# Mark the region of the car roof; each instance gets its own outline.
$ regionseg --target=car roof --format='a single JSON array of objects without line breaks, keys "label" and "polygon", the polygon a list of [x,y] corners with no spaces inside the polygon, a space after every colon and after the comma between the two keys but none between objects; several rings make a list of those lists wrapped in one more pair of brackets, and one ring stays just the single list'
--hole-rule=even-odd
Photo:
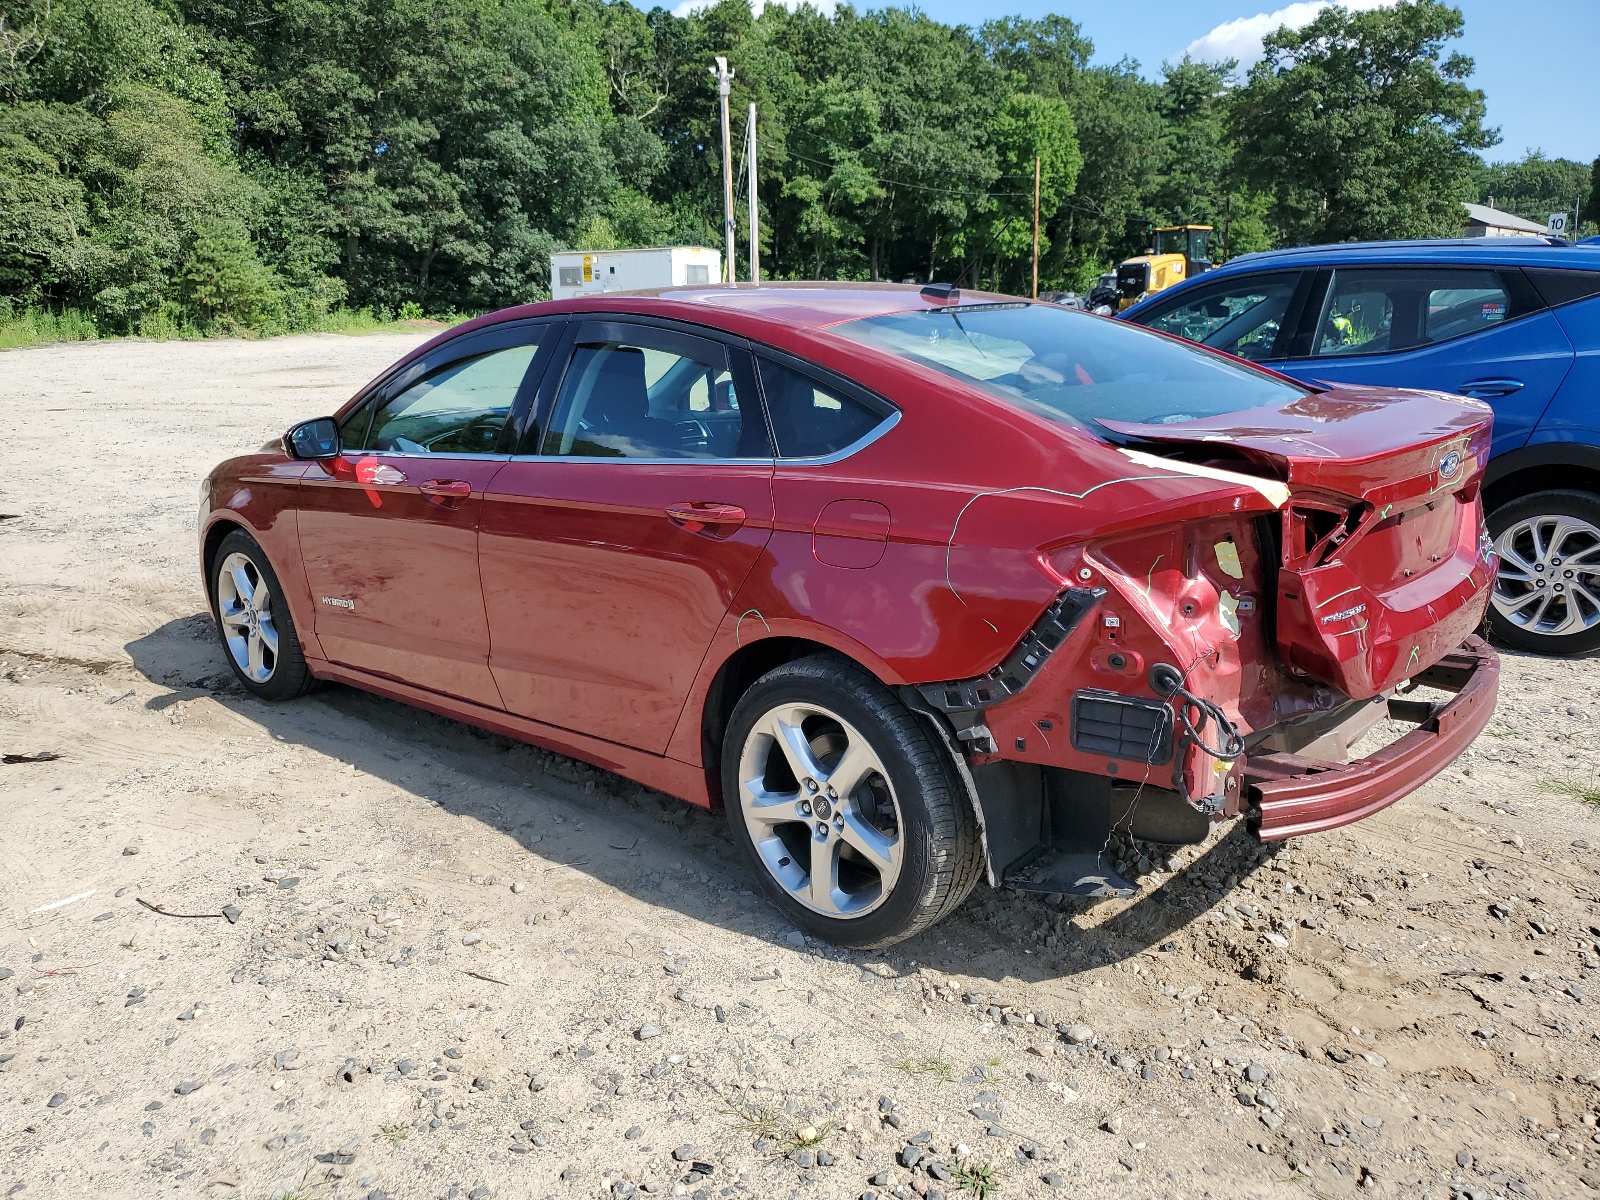
[{"label": "car roof", "polygon": [[1511,237],[1378,241],[1323,244],[1245,254],[1169,288],[1148,295],[1120,315],[1130,317],[1214,281],[1240,274],[1279,270],[1300,270],[1325,266],[1442,264],[1489,267],[1527,266],[1600,271],[1600,245],[1575,244],[1547,237]]},{"label": "car roof", "polygon": [[798,329],[816,331],[853,319],[974,304],[1031,303],[1017,296],[963,289],[941,292],[947,286],[869,282],[787,281],[768,284],[742,284],[660,288],[588,295],[565,300],[537,302],[491,312],[446,331],[410,357],[462,332],[503,321],[548,316],[642,315],[672,318],[757,337],[769,331]]},{"label": "car roof", "polygon": [[915,284],[788,281],[775,283],[674,287],[589,295],[566,300],[535,303],[491,314],[495,320],[559,313],[644,312],[721,326],[723,319],[712,314],[741,314],[761,320],[816,329],[853,319],[904,312],[946,308],[953,304],[1019,302],[1019,297],[963,289],[951,292],[948,300],[934,289]]},{"label": "car roof", "polygon": [[727,333],[782,345],[800,335],[831,340],[826,327],[859,318],[977,304],[1048,303],[1002,294],[962,289],[943,294],[944,285],[789,281],[766,284],[741,284],[662,288],[589,295],[565,300],[536,302],[490,312],[444,331],[406,355],[390,369],[390,374],[463,334],[507,321],[552,316],[653,316],[709,326]]},{"label": "car roof", "polygon": [[1306,246],[1241,255],[1214,269],[1219,272],[1341,264],[1369,263],[1373,264],[1451,262],[1464,264],[1536,266],[1600,270],[1600,256],[1593,247],[1538,236],[1353,242]]}]

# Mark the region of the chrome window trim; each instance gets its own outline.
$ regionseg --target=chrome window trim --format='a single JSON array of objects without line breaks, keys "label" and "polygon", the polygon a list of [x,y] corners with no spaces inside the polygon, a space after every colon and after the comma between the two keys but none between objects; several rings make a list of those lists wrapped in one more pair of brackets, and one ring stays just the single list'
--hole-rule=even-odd
[{"label": "chrome window trim", "polygon": [[903,415],[897,408],[866,434],[841,449],[824,456],[786,458],[781,456],[748,457],[662,458],[638,458],[618,456],[566,456],[538,454],[509,456],[511,460],[521,462],[539,461],[548,462],[659,465],[773,464],[779,467],[788,465],[821,466],[836,464],[865,448],[895,428]]},{"label": "chrome window trim", "polygon": [[630,464],[653,465],[668,465],[763,464],[770,465],[775,461],[771,456],[759,457],[724,458],[720,457],[690,458],[683,457],[669,458],[642,458],[619,456],[569,456],[534,454],[511,456],[514,461],[525,462]]},{"label": "chrome window trim", "polygon": [[341,453],[355,455],[404,459],[410,461],[436,461],[448,459],[493,460],[507,461],[512,456],[500,454],[460,453],[420,454],[414,454],[398,451],[364,450],[349,450]]},{"label": "chrome window trim", "polygon": [[886,434],[898,424],[902,416],[901,410],[897,408],[876,426],[854,442],[827,455],[807,457],[786,457],[779,455],[776,460],[780,466],[789,464],[812,465],[832,465],[845,459],[865,448]]}]

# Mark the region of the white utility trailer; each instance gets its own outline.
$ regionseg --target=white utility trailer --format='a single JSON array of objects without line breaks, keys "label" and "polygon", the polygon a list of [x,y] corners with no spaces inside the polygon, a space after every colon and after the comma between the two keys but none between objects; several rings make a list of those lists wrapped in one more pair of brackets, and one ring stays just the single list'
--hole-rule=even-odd
[{"label": "white utility trailer", "polygon": [[620,250],[558,252],[550,255],[552,298],[560,300],[594,294],[676,286],[712,285],[721,281],[722,259],[719,251],[702,247],[664,247]]}]

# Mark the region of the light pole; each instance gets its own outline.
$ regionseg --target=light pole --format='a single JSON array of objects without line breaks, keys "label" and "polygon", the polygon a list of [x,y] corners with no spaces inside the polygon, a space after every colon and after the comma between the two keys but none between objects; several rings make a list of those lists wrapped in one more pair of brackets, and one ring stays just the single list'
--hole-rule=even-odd
[{"label": "light pole", "polygon": [[750,281],[757,286],[760,281],[759,258],[759,235],[757,182],[756,105],[751,101],[749,108],[747,139],[748,149],[748,213],[750,249]]},{"label": "light pole", "polygon": [[1037,300],[1039,292],[1039,261],[1041,158],[1036,156],[1035,166],[1032,263],[1032,298]]},{"label": "light pole", "polygon": [[735,232],[729,113],[729,99],[734,72],[728,69],[726,56],[716,56],[712,73],[716,76],[718,85],[722,147],[722,171],[724,190],[725,264],[725,281],[731,284],[736,281],[735,256]]}]

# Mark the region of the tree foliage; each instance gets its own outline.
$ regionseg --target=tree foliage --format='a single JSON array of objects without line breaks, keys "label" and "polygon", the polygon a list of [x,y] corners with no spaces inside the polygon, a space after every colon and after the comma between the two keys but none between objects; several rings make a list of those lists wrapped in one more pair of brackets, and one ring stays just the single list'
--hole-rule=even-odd
[{"label": "tree foliage", "polygon": [[1459,231],[1461,201],[1471,193],[1476,151],[1495,144],[1498,134],[1484,127],[1484,95],[1466,84],[1474,64],[1459,53],[1444,54],[1445,43],[1461,34],[1465,23],[1459,11],[1429,0],[1404,0],[1395,7],[1358,12],[1331,5],[1301,30],[1281,29],[1265,38],[1266,57],[1254,67],[1229,116],[1242,178],[1272,199],[1271,212],[1281,236],[1294,241],[1427,237]]},{"label": "tree foliage", "polygon": [[1468,60],[1445,51],[1462,17],[1436,0],[1353,14],[1331,7],[1304,30],[1271,35],[1266,59],[1239,82],[1230,65],[1172,62],[1152,81],[1131,61],[1095,65],[1091,43],[1068,17],[1008,17],[969,28],[946,26],[910,8],[818,10],[723,0],[685,17],[613,0],[8,0],[0,19],[0,304],[87,311],[104,330],[301,328],[338,305],[409,311],[475,311],[545,296],[553,249],[721,241],[721,163],[712,56],[726,55],[737,72],[732,94],[735,152],[745,143],[745,106],[754,101],[763,269],[776,277],[953,280],[1020,292],[1031,284],[1035,161],[1039,163],[1041,283],[1082,288],[1117,259],[1145,250],[1150,223],[1210,222],[1225,256],[1285,241],[1450,232],[1460,225],[1458,201],[1494,192],[1497,203],[1539,207],[1578,181],[1578,165],[1539,158],[1485,168],[1473,153],[1492,143]]},{"label": "tree foliage", "polygon": [[1475,183],[1478,202],[1544,224],[1550,213],[1559,212],[1571,213],[1585,201],[1591,189],[1590,168],[1573,160],[1548,158],[1538,151],[1531,151],[1523,160],[1485,165],[1477,171]]}]

